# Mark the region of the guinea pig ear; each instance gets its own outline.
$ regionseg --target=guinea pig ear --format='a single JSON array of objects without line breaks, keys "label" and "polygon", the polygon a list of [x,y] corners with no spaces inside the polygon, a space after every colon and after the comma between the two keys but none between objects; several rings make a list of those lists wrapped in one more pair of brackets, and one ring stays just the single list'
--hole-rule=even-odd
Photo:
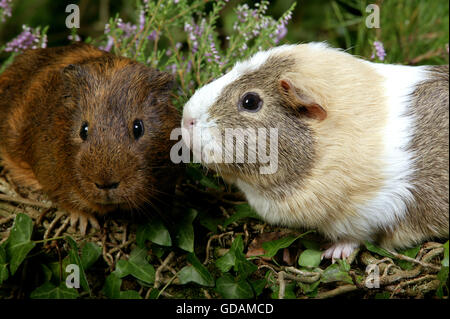
[{"label": "guinea pig ear", "polygon": [[321,121],[327,117],[327,113],[325,109],[311,98],[303,94],[297,92],[295,87],[290,80],[286,79],[282,79],[279,83],[279,88],[282,94],[285,98],[287,103],[292,107],[296,109],[308,117],[314,119]]},{"label": "guinea pig ear", "polygon": [[157,71],[152,70],[149,80],[151,82],[152,86],[156,87],[161,93],[165,93],[169,94],[170,92],[174,87],[176,82],[173,76],[167,72]]},{"label": "guinea pig ear", "polygon": [[79,83],[84,76],[85,72],[82,66],[81,65],[73,64],[69,64],[61,70],[62,78],[63,78],[64,92],[64,96],[66,97],[71,96],[73,89],[77,83]]}]

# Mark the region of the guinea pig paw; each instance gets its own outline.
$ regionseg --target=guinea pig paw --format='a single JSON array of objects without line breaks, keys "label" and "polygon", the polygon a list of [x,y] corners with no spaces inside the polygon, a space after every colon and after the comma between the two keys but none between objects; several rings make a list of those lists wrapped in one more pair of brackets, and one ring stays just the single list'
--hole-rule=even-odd
[{"label": "guinea pig paw", "polygon": [[77,223],[78,224],[78,228],[81,235],[86,235],[86,229],[87,231],[88,222],[93,228],[97,229],[101,229],[100,228],[99,224],[96,218],[92,215],[84,212],[76,211],[71,211],[70,214],[70,224],[72,229],[76,230]]},{"label": "guinea pig paw", "polygon": [[335,259],[345,259],[349,257],[352,253],[359,245],[359,243],[350,241],[343,241],[334,244],[322,253],[321,259],[325,258],[329,259],[331,258],[332,259],[332,263],[335,263]]}]

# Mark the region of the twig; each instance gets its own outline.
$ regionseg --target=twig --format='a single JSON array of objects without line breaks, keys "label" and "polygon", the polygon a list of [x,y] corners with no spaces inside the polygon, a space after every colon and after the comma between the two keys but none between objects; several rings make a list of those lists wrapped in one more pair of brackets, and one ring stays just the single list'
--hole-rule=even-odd
[{"label": "twig", "polygon": [[435,270],[438,271],[442,268],[441,267],[418,260],[395,252],[390,250],[387,251],[392,254],[395,258],[407,261],[418,264],[425,268],[430,268]]},{"label": "twig", "polygon": [[166,268],[167,264],[170,263],[170,262],[175,255],[174,251],[170,252],[163,262],[158,268],[155,273],[155,277],[154,288],[159,288],[161,281],[160,279],[162,271]]},{"label": "twig", "polygon": [[280,299],[284,299],[285,294],[285,290],[286,284],[284,278],[285,273],[284,271],[280,271],[278,274],[279,289],[278,298]]},{"label": "twig", "polygon": [[18,197],[12,197],[7,195],[1,194],[0,195],[0,200],[12,202],[19,204],[23,204],[28,205],[45,208],[50,208],[54,207],[53,205],[40,202],[28,199],[26,199]]},{"label": "twig", "polygon": [[318,299],[324,299],[333,297],[346,293],[357,290],[358,289],[356,285],[342,285],[344,286],[340,286],[335,289],[317,294],[315,298]]}]

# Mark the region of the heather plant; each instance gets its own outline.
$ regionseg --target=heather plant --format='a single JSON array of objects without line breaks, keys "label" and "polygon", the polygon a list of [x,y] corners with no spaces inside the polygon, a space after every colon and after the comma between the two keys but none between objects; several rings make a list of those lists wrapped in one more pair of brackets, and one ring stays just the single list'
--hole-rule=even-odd
[{"label": "heather plant", "polygon": [[[252,8],[245,4],[236,6],[235,12],[238,18],[233,27],[233,33],[228,35],[223,39],[219,37],[216,23],[219,17],[220,12],[228,1],[172,1],[141,1],[136,16],[136,22],[125,22],[118,16],[111,18],[106,26],[103,39],[92,41],[105,50],[135,59],[150,66],[173,73],[180,85],[179,96],[176,102],[176,106],[180,107],[197,87],[201,86],[224,73],[238,60],[244,59],[259,50],[266,49],[277,44],[286,34],[287,24],[291,18],[295,3],[278,21],[266,14],[269,2],[261,1]],[[203,13],[206,5],[213,5],[208,14]]]}]

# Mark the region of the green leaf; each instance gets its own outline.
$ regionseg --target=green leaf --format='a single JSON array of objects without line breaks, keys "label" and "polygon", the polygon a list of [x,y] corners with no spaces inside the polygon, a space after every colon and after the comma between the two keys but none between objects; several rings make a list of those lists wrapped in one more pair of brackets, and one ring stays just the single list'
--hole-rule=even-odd
[{"label": "green leaf", "polygon": [[136,242],[141,248],[145,248],[145,240],[148,240],[159,245],[164,246],[171,246],[172,244],[171,238],[169,232],[165,226],[160,219],[155,219],[150,222],[146,224],[139,226],[137,230],[136,237]]},{"label": "green leaf", "polygon": [[125,290],[127,291],[122,291],[121,290],[119,299],[142,299],[142,298],[137,291],[133,290]]},{"label": "green leaf", "polygon": [[[294,291],[295,287],[295,283],[289,283],[285,285],[285,290],[284,299],[296,299],[296,295]],[[273,299],[278,299],[279,297],[279,286],[277,285],[275,285],[271,287],[272,291],[273,291],[271,297]]]},{"label": "green leaf", "polygon": [[338,281],[343,281],[351,284],[353,282],[350,276],[347,271],[345,271],[337,264],[332,264],[323,271],[321,281],[325,283],[333,282]]},{"label": "green leaf", "polygon": [[79,297],[78,291],[73,288],[67,288],[65,284],[66,283],[62,283],[58,286],[56,286],[50,282],[46,282],[41,286],[36,289],[31,293],[30,298],[35,299],[75,299]]},{"label": "green leaf", "polygon": [[220,191],[220,187],[211,179],[203,174],[200,168],[193,165],[189,165],[186,169],[186,172],[188,176],[194,180],[199,182],[202,185],[208,188],[212,188]]},{"label": "green leaf", "polygon": [[31,218],[25,214],[19,213],[16,217],[7,242],[6,247],[6,253],[9,258],[10,262],[10,266],[9,266],[11,275],[14,275],[20,265],[26,257],[31,250],[35,247],[35,243],[31,241],[31,237],[33,228],[33,223]]},{"label": "green leaf", "polygon": [[6,259],[6,251],[2,244],[0,247],[0,285],[9,278],[9,273],[7,265],[8,265]]},{"label": "green leaf", "polygon": [[128,261],[124,260],[119,260],[116,265],[116,269],[115,271],[118,277],[122,278],[128,275],[131,275],[136,278],[148,284],[152,284],[155,279],[155,271],[153,266],[146,260],[147,252],[144,248],[137,247],[130,253],[130,257]]},{"label": "green leaf", "polygon": [[50,281],[51,280],[53,275],[52,271],[49,266],[48,266],[44,264],[40,264],[41,269],[44,275],[45,281],[46,282]]},{"label": "green leaf", "polygon": [[[420,250],[421,246],[419,244],[419,246],[408,249],[400,252],[400,254],[407,256],[411,258],[415,258]],[[410,262],[403,260],[398,260],[397,263],[402,269],[407,270],[412,269],[414,265],[412,262]]]},{"label": "green leaf", "polygon": [[264,256],[267,257],[271,258],[276,255],[279,250],[282,249],[289,247],[293,242],[311,232],[311,230],[300,235],[296,236],[289,235],[289,236],[272,241],[263,243],[262,246],[265,251],[265,252]]},{"label": "green leaf", "polygon": [[198,259],[192,252],[187,258],[188,262],[192,264],[191,265],[183,267],[178,274],[178,277],[181,283],[181,284],[185,284],[189,282],[194,282],[201,285],[210,287],[214,287],[214,278],[207,269]]},{"label": "green leaf", "polygon": [[442,266],[447,267],[449,267],[449,241],[448,241],[443,245],[444,251],[444,257],[442,261]]},{"label": "green leaf", "polygon": [[378,247],[371,243],[366,241],[364,244],[367,249],[372,252],[380,255],[386,257],[391,258],[395,258],[393,255],[384,249],[380,247]]},{"label": "green leaf", "polygon": [[229,271],[232,266],[242,280],[244,279],[257,270],[257,266],[252,263],[253,262],[248,261],[243,253],[244,246],[241,234],[234,239],[231,247],[229,251],[225,255],[221,257],[216,260],[216,266],[224,273]]},{"label": "green leaf", "polygon": [[92,242],[87,242],[83,247],[81,251],[81,262],[83,266],[84,270],[89,268],[96,262],[101,255],[102,251],[101,247],[96,244]]},{"label": "green leaf", "polygon": [[200,211],[198,216],[197,219],[201,225],[208,229],[210,231],[214,233],[216,233],[218,228],[218,225],[222,225],[224,221],[224,217],[215,217],[210,214]]},{"label": "green leaf", "polygon": [[250,282],[251,286],[252,286],[256,296],[257,296],[261,295],[264,289],[267,284],[267,281],[264,277],[263,279],[255,280]]},{"label": "green leaf", "polygon": [[229,274],[225,274],[225,275],[217,279],[216,284],[216,290],[223,298],[230,299],[246,299],[253,298],[254,294],[251,285],[245,280],[241,280],[237,281]]},{"label": "green leaf", "polygon": [[70,263],[78,265],[80,272],[79,270],[80,276],[80,283],[84,290],[88,292],[90,296],[91,295],[91,291],[89,285],[81,259],[78,253],[78,247],[76,242],[70,236],[66,236],[65,238],[71,248],[68,253]]},{"label": "green leaf", "polygon": [[247,204],[241,204],[235,206],[235,213],[228,218],[223,224],[223,227],[226,227],[232,223],[244,218],[252,218],[260,220],[261,219],[257,213]]},{"label": "green leaf", "polygon": [[229,271],[235,264],[236,259],[236,255],[232,252],[228,251],[226,254],[216,260],[215,263],[216,265],[222,273],[225,273]]},{"label": "green leaf", "polygon": [[113,272],[106,278],[105,283],[102,289],[103,294],[107,297],[111,299],[119,299],[121,294],[120,289],[122,282],[122,281],[119,277],[115,272]]},{"label": "green leaf", "polygon": [[318,267],[321,261],[321,257],[322,253],[320,250],[306,249],[307,250],[303,251],[299,257],[298,262],[299,265],[305,267],[312,267],[310,268]]},{"label": "green leaf", "polygon": [[313,298],[317,295],[319,285],[321,281],[322,280],[318,280],[312,283],[308,283],[298,282],[299,287],[302,289],[303,293],[307,295],[308,297]]},{"label": "green leaf", "polygon": [[300,239],[301,244],[307,249],[320,250],[320,244],[316,242],[307,239],[301,238],[303,239]]},{"label": "green leaf", "polygon": [[194,251],[194,229],[192,224],[197,215],[197,211],[194,209],[189,209],[187,214],[182,218],[180,222],[177,226],[176,237],[176,242],[177,246],[186,251],[193,253]]},{"label": "green leaf", "polygon": [[375,298],[376,299],[389,299],[391,294],[392,293],[386,292],[379,292],[381,293],[376,293]]}]

